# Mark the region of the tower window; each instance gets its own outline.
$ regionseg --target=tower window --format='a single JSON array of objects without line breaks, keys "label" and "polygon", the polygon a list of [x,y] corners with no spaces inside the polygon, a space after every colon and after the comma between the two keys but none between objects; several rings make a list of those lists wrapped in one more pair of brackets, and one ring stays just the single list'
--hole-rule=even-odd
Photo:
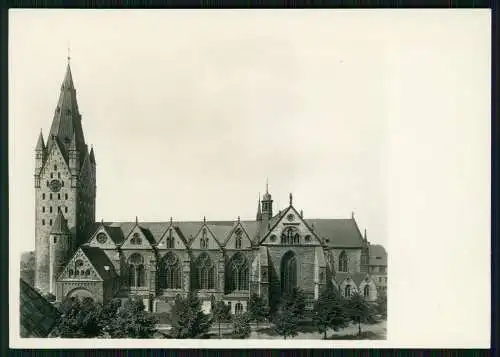
[{"label": "tower window", "polygon": [[52,199],[52,193],[50,193],[49,198],[51,201]]},{"label": "tower window", "polygon": [[64,181],[61,181],[61,186],[64,187]]},{"label": "tower window", "polygon": [[54,243],[57,243],[57,237],[54,237],[53,240]]},{"label": "tower window", "polygon": [[42,225],[45,225],[45,219],[42,219]]},{"label": "tower window", "polygon": [[52,219],[49,220],[49,225],[52,226]]},{"label": "tower window", "polygon": [[68,194],[66,192],[65,194],[65,200],[69,199],[68,198]]},{"label": "tower window", "polygon": [[42,199],[45,200],[45,193],[42,194]]},{"label": "tower window", "polygon": [[53,209],[52,210],[52,206],[49,207],[49,212],[52,213]]},{"label": "tower window", "polygon": [[57,171],[57,165],[54,165],[54,170]]},{"label": "tower window", "polygon": [[42,206],[42,212],[45,212],[45,206]]},{"label": "tower window", "polygon": [[69,212],[68,211],[68,207],[65,207],[65,213]]},{"label": "tower window", "polygon": [[58,192],[58,200],[62,199],[61,198],[60,194]]},{"label": "tower window", "polygon": [[51,180],[53,177],[53,173],[51,173],[50,176]]}]

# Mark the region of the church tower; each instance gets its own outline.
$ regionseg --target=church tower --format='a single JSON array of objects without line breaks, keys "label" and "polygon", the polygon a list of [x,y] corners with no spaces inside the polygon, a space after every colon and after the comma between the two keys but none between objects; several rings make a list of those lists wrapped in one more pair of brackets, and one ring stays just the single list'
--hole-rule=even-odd
[{"label": "church tower", "polygon": [[272,197],[268,190],[268,184],[266,181],[266,192],[263,197],[262,202],[262,217],[265,219],[269,220],[271,219],[273,215],[272,208],[272,204],[273,202]]},{"label": "church tower", "polygon": [[[40,133],[35,150],[35,213],[36,217],[35,230],[35,287],[43,293],[51,291],[59,266],[65,262],[59,261],[75,250],[77,246],[85,240],[91,226],[95,220],[96,163],[93,149],[89,151],[85,142],[70,65],[68,56],[68,62],[65,75],[49,133],[45,144],[42,133]],[[63,247],[55,247],[51,244],[52,232],[56,223],[60,225],[62,221],[70,233],[64,232]],[[53,254],[57,251],[57,259],[53,260]],[[61,234],[59,226],[57,234]]]}]

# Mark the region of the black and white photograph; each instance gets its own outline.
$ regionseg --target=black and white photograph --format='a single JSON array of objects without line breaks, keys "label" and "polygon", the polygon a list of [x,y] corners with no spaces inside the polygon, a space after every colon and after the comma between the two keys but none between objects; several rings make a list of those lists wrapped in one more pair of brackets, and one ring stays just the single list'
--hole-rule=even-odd
[{"label": "black and white photograph", "polygon": [[[180,11],[60,10],[11,11],[9,53],[10,243],[11,265],[11,325],[20,344],[35,341],[49,347],[63,341],[68,346],[87,339],[105,343],[145,340],[161,345],[164,340],[235,345],[254,340],[254,347],[269,340],[284,344],[314,340],[321,346],[337,346],[341,343],[388,343],[392,332],[401,334],[401,301],[406,302],[412,280],[417,285],[434,270],[428,267],[418,272],[417,260],[425,266],[435,254],[427,236],[408,245],[400,232],[416,233],[413,225],[391,228],[416,216],[395,206],[394,189],[403,192],[395,180],[398,135],[393,129],[397,106],[404,107],[403,92],[402,38],[392,28],[406,23],[402,17],[391,23],[382,16],[338,11]],[[481,126],[462,130],[476,143],[488,130]],[[423,146],[429,138],[420,135],[428,129],[409,135]],[[484,146],[461,156],[465,163]],[[478,238],[476,258],[485,253]],[[415,293],[429,295],[435,287],[429,282],[428,290]],[[465,46],[479,43],[472,34]],[[452,16],[449,32],[459,21]],[[483,36],[486,28],[472,23]],[[417,191],[409,187],[407,193],[420,197]],[[406,261],[407,276],[400,267]],[[463,79],[472,83],[478,76]],[[434,215],[427,227],[432,230]]]}]

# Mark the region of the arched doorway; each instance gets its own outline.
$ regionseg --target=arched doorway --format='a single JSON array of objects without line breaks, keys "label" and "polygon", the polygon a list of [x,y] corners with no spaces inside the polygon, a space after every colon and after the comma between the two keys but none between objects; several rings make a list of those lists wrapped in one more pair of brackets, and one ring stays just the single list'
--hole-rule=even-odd
[{"label": "arched doorway", "polygon": [[72,290],[66,295],[69,298],[79,298],[77,299],[82,300],[85,298],[91,298],[92,300],[96,300],[95,299],[92,293],[88,290],[84,288],[76,288]]},{"label": "arched doorway", "polygon": [[297,286],[297,261],[295,253],[289,250],[283,257],[281,263],[281,288],[282,294],[286,294],[291,293],[293,289]]}]

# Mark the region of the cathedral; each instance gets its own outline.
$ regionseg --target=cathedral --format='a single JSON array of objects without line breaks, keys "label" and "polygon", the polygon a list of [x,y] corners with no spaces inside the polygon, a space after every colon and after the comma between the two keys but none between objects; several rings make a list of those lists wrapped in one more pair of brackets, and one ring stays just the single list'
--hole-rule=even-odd
[{"label": "cathedral", "polygon": [[209,312],[213,300],[221,300],[230,306],[233,314],[245,312],[251,294],[258,294],[271,307],[276,305],[282,295],[297,286],[304,291],[310,308],[324,286],[333,283],[345,297],[357,291],[370,301],[375,300],[380,290],[370,272],[370,244],[359,228],[353,215],[345,219],[314,219],[305,217],[294,205],[291,193],[288,206],[274,212],[272,194],[266,184],[266,192],[258,201],[255,220],[242,220],[239,216],[227,221],[211,221],[205,218],[195,221],[177,221],[171,217],[162,222],[143,222],[137,219],[127,222],[95,222],[96,186],[96,160],[94,150],[86,145],[69,60],[48,137],[39,136],[35,150],[35,204],[36,216],[35,239],[35,288],[44,293],[53,293],[59,302],[66,297],[89,297],[103,303],[112,298],[138,297],[144,300],[147,311],[168,312],[177,296],[182,296],[191,290],[198,290],[204,311]]}]

